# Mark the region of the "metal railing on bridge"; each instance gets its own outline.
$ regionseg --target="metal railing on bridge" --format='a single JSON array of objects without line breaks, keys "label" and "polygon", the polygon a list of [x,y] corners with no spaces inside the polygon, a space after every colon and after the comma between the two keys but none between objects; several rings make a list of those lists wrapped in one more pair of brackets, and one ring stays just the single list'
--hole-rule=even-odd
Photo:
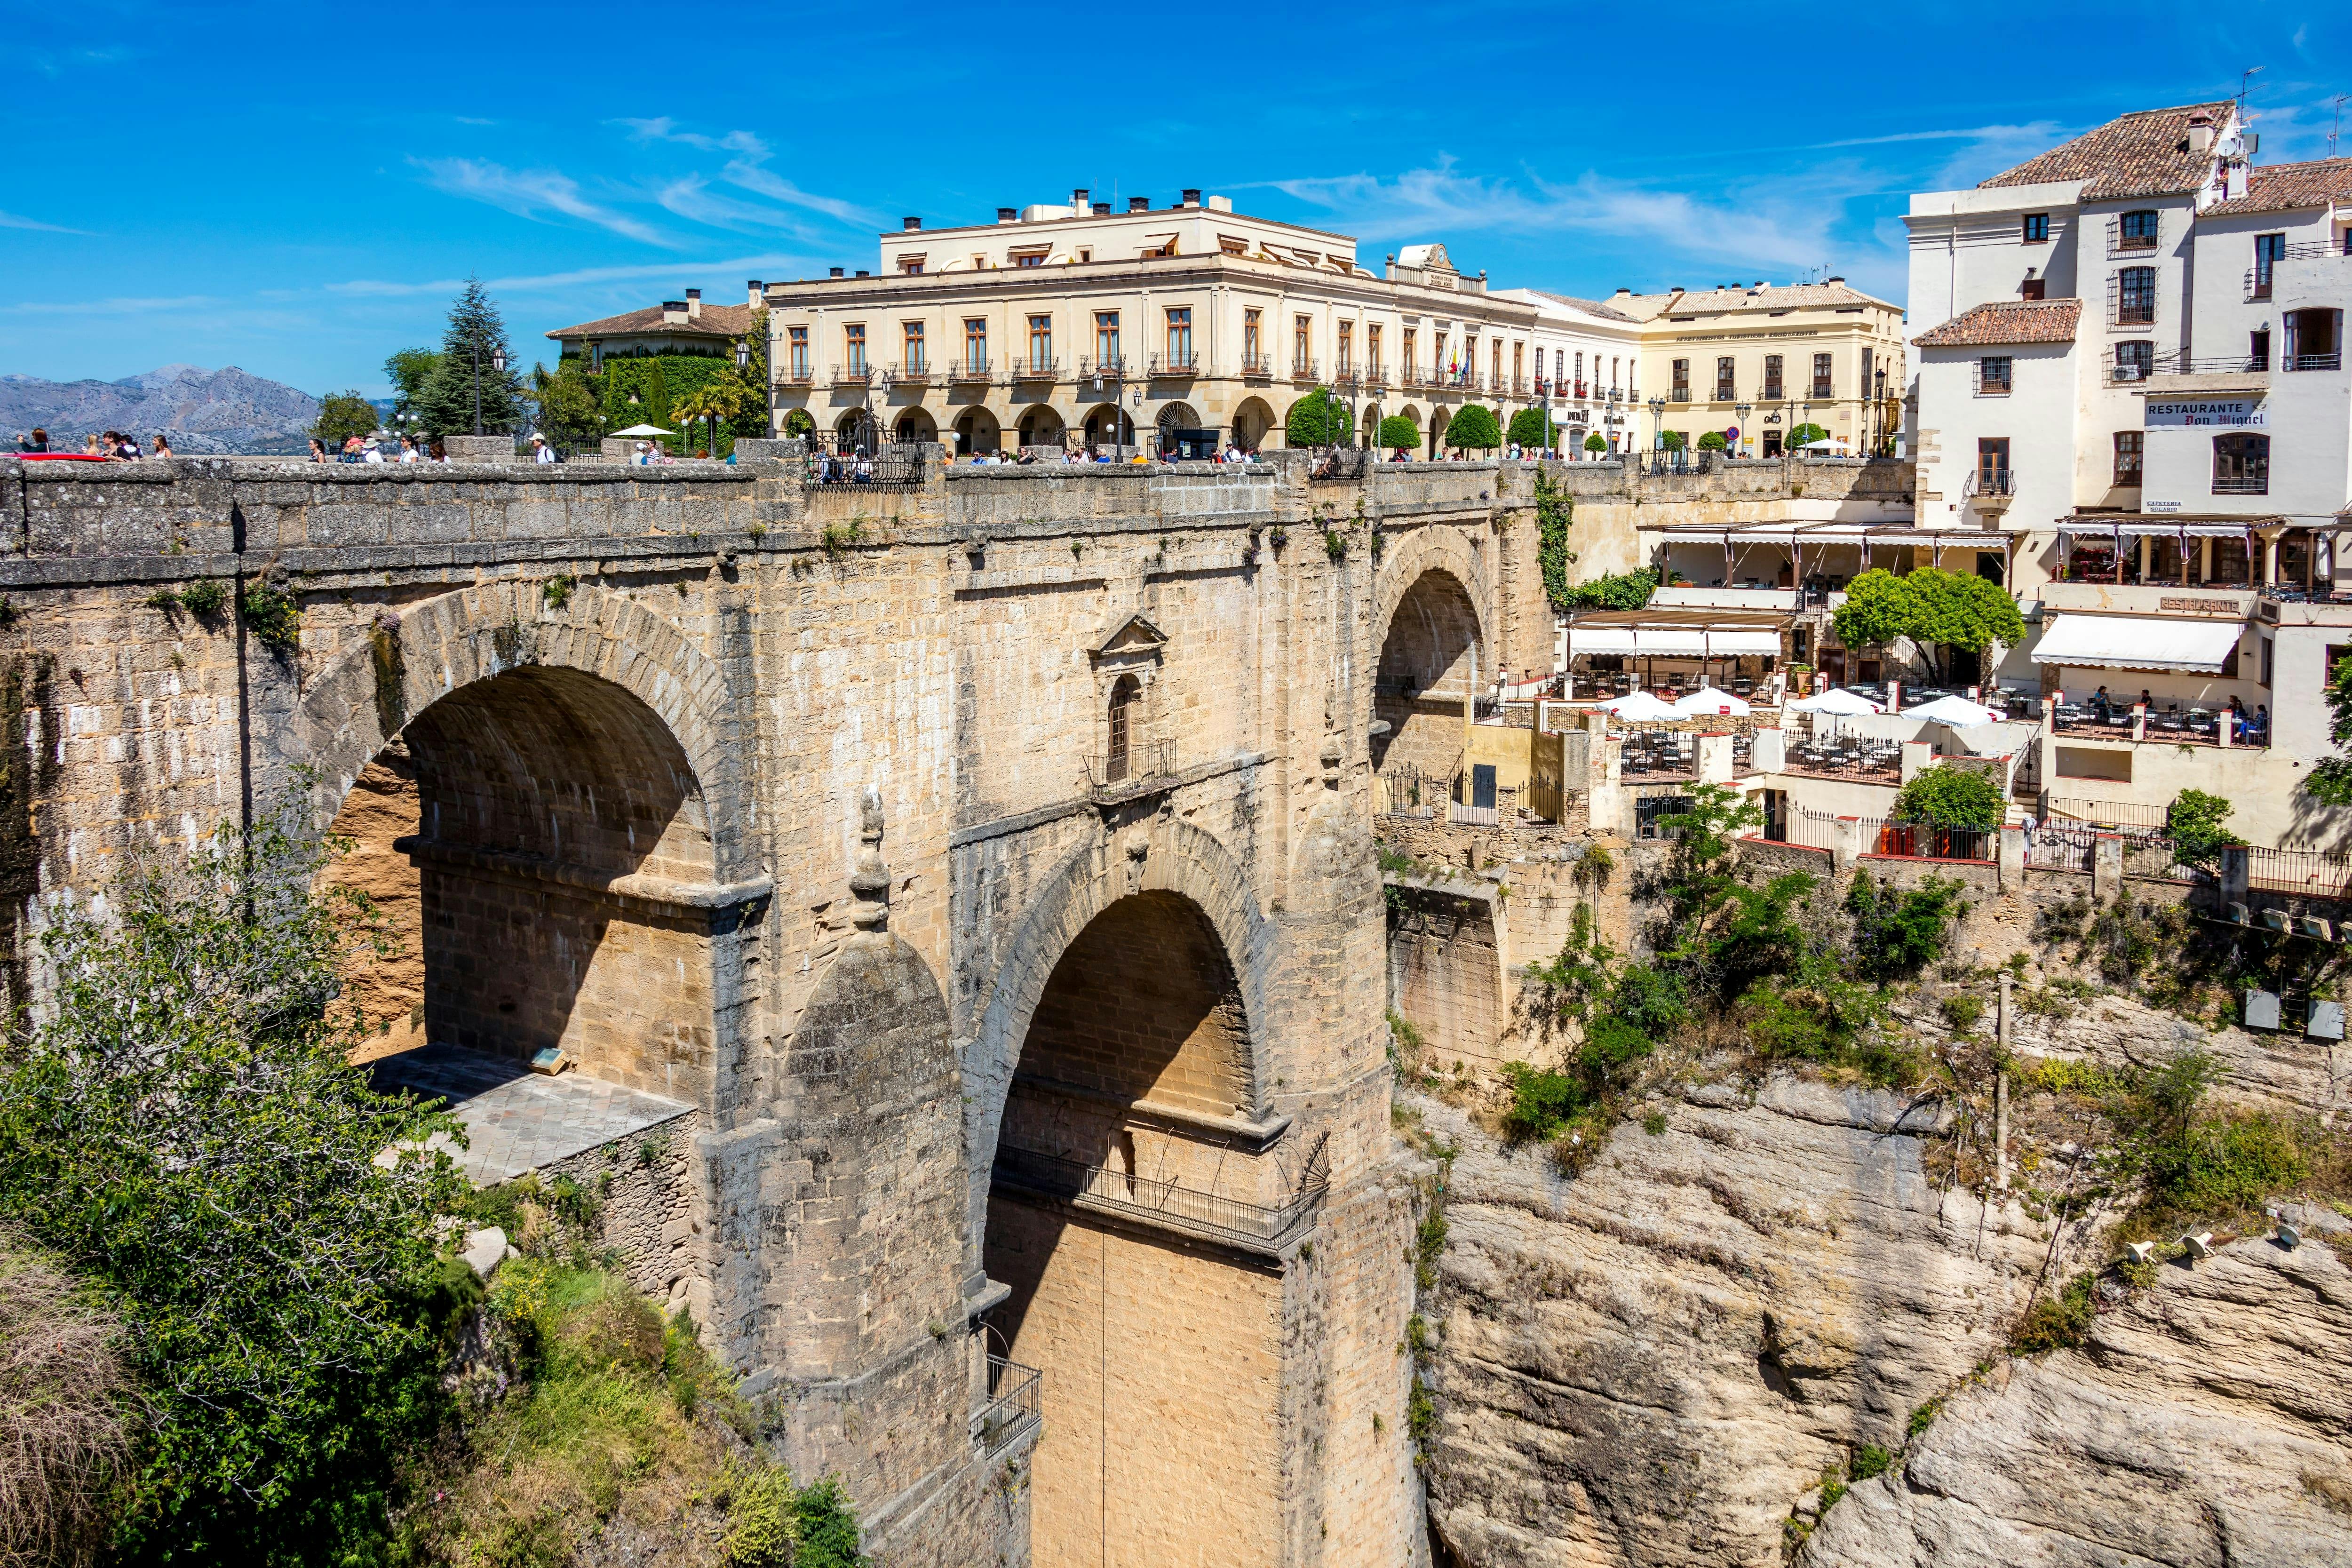
[{"label": "metal railing on bridge", "polygon": [[1279,1206],[1260,1205],[1171,1182],[1159,1181],[1037,1150],[1000,1143],[993,1166],[994,1180],[1005,1185],[1091,1208],[1163,1224],[1255,1251],[1276,1251],[1298,1232],[1313,1224],[1327,1194],[1328,1184],[1328,1133],[1313,1144],[1297,1188]]},{"label": "metal railing on bridge", "polygon": [[972,1435],[985,1457],[994,1457],[1042,1426],[1041,1371],[992,1353],[987,1356],[988,1402],[972,1418]]}]

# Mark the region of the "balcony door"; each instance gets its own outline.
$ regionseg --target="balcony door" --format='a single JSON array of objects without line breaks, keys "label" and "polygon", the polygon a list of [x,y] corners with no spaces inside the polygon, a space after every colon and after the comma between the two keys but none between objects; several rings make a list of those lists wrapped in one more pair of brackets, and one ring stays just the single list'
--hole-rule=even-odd
[{"label": "balcony door", "polygon": [[1979,494],[2001,495],[2008,493],[2010,482],[2010,437],[1987,437],[1979,439],[1977,474]]}]

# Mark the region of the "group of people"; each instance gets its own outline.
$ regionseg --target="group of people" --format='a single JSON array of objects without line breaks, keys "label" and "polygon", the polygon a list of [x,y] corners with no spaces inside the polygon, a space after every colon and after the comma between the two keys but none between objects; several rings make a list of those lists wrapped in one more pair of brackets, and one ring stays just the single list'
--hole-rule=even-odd
[{"label": "group of people", "polygon": [[[2246,714],[2240,697],[2233,692],[2218,717],[2231,725],[2232,737],[2242,736],[2252,742],[2267,742],[2271,721],[2266,703],[2258,703],[2252,715]],[[2132,700],[2113,698],[2105,685],[2098,688],[2089,700],[2089,705],[2102,722],[2107,721],[2112,714],[2130,710]],[[2144,688],[2137,700],[2137,705],[2151,712],[2156,710],[2157,703],[2149,689]]]},{"label": "group of people", "polygon": [[331,451],[319,437],[310,437],[309,460],[313,463],[385,464],[447,463],[445,446],[438,439],[431,442],[429,448],[421,447],[414,436],[401,435],[396,449],[372,435],[365,437],[355,435],[348,437],[339,451]]},{"label": "group of people", "polygon": [[[136,436],[111,429],[87,437],[81,457],[105,460],[134,460],[149,456],[158,458],[172,458],[174,455],[167,433],[158,431],[153,438],[152,454],[143,450]],[[37,426],[17,440],[16,451],[20,455],[66,455],[52,447],[48,432],[43,427]]]}]

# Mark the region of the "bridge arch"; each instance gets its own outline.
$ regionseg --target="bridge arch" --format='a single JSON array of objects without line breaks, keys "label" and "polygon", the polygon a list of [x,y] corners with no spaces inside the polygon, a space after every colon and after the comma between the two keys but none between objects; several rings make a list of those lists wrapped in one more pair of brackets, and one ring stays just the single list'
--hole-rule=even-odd
[{"label": "bridge arch", "polygon": [[1374,768],[1386,775],[1393,763],[1442,784],[1451,776],[1452,762],[1460,749],[1462,703],[1489,680],[1497,662],[1493,593],[1486,557],[1458,527],[1433,523],[1409,532],[1387,552],[1380,574],[1375,626],[1379,637],[1373,716],[1390,726],[1370,746]]}]

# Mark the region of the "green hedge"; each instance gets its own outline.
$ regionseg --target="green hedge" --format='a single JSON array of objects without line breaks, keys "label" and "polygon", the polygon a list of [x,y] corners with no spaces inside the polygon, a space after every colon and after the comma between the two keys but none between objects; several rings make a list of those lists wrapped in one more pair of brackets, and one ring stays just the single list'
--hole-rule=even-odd
[{"label": "green hedge", "polygon": [[[608,429],[616,430],[645,422],[673,430],[681,430],[672,409],[699,388],[725,378],[733,371],[730,360],[716,355],[673,354],[657,356],[605,358],[599,382]],[[732,446],[725,436],[758,437],[768,434],[765,411],[754,405],[723,427],[721,448]],[[667,444],[675,451],[683,445],[684,431]],[[633,409],[627,401],[634,393],[641,402]]]}]

